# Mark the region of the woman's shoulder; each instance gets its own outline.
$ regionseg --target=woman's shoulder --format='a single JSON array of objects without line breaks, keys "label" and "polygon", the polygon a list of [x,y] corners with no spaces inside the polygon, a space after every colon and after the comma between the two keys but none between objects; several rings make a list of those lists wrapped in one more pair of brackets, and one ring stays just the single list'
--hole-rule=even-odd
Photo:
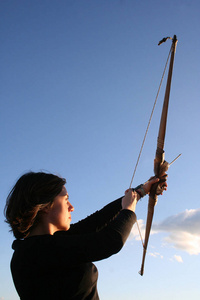
[{"label": "woman's shoulder", "polygon": [[26,239],[18,239],[14,240],[12,244],[12,248],[13,250],[17,250],[23,248],[29,248],[33,247],[37,245],[40,245],[50,243],[52,242],[53,236],[49,234],[44,234],[46,235],[37,235],[25,238]]}]

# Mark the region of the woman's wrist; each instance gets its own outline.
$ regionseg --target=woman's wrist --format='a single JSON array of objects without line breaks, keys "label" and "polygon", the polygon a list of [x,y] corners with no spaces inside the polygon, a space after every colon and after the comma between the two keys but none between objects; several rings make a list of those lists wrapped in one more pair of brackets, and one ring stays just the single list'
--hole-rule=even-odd
[{"label": "woman's wrist", "polygon": [[141,184],[134,189],[132,190],[137,192],[137,197],[138,195],[137,200],[137,201],[142,198],[146,195],[146,192],[143,186],[145,185]]}]

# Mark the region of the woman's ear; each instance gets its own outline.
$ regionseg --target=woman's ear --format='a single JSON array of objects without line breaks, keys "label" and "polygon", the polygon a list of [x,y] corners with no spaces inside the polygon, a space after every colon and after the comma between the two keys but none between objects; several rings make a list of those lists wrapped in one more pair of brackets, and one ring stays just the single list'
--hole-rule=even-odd
[{"label": "woman's ear", "polygon": [[42,213],[48,213],[50,209],[49,207],[46,207],[42,209],[41,212]]},{"label": "woman's ear", "polygon": [[49,203],[44,207],[42,208],[40,212],[46,214],[44,213],[49,213],[50,210],[53,205],[53,203]]}]

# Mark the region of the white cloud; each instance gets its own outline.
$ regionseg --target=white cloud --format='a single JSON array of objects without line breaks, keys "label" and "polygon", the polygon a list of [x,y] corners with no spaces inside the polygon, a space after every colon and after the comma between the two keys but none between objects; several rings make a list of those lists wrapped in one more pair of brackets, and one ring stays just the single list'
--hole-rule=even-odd
[{"label": "white cloud", "polygon": [[147,255],[154,257],[155,258],[159,258],[163,259],[163,255],[159,254],[161,253],[155,252],[154,253],[150,253]]},{"label": "white cloud", "polygon": [[200,236],[194,235],[196,234],[191,234],[187,232],[183,232],[179,231],[180,232],[176,232],[172,233],[168,236],[165,239],[166,242],[173,245],[176,249],[179,249],[187,252],[192,255],[196,255],[200,254]]},{"label": "white cloud", "polygon": [[200,209],[190,209],[192,210],[187,210],[176,215],[169,217],[162,222],[156,225],[154,225],[154,229],[161,231],[169,232],[174,231],[188,232],[192,234],[199,235],[200,237]]},{"label": "white cloud", "polygon": [[177,249],[183,250],[192,255],[196,255],[200,254],[200,209],[190,209],[192,210],[187,210],[176,215],[170,217],[166,219],[162,222],[158,224],[153,224],[153,229],[159,232],[166,232],[169,234],[164,240],[168,243],[173,245]]},{"label": "white cloud", "polygon": [[177,262],[182,263],[183,263],[183,261],[182,257],[178,255],[174,255],[173,257]]},{"label": "white cloud", "polygon": [[[191,255],[196,255],[200,254],[200,209],[191,209],[180,213],[176,215],[171,216],[163,221],[157,224],[153,223],[151,234],[159,233],[160,232],[164,232],[168,234],[164,239],[165,243],[172,245],[174,248],[179,249],[185,251]],[[131,237],[137,240],[141,240],[138,232],[137,226],[134,226],[130,236]],[[145,235],[145,225],[143,220],[138,220],[139,226],[143,238]]]}]

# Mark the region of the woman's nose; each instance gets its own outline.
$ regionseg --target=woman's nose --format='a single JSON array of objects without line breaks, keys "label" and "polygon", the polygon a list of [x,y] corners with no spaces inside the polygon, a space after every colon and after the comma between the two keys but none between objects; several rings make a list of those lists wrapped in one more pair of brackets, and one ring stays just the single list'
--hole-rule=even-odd
[{"label": "woman's nose", "polygon": [[69,207],[68,208],[70,212],[74,211],[74,208],[70,202],[69,203]]}]

